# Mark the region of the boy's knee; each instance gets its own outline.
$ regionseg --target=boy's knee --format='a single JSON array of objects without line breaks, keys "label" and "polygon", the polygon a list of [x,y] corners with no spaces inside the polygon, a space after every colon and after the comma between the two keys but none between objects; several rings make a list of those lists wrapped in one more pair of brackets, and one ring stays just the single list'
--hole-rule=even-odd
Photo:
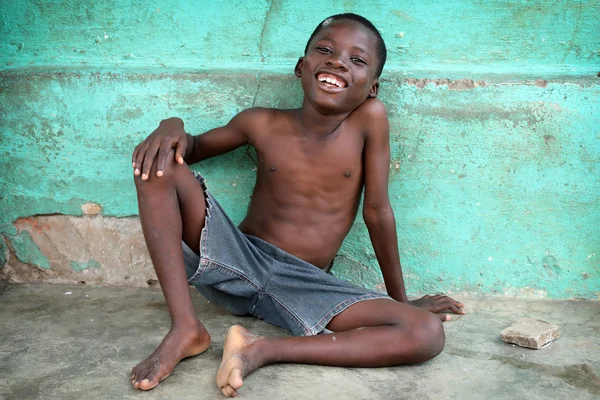
[{"label": "boy's knee", "polygon": [[441,353],[445,344],[445,334],[443,324],[438,315],[428,312],[422,314],[422,317],[418,320],[411,323],[409,338],[410,342],[410,347],[414,350],[410,362],[420,363],[431,359]]},{"label": "boy's knee", "polygon": [[421,351],[425,361],[435,357],[443,350],[445,343],[445,334],[442,321],[440,320],[439,316],[432,313],[428,313],[427,317],[423,319],[423,320],[416,329],[415,335],[417,339],[421,344]]},{"label": "boy's knee", "polygon": [[430,340],[430,351],[431,359],[441,353],[444,347],[445,343],[445,332],[443,327],[443,323],[439,317],[439,316],[435,314],[431,314],[430,318],[426,325],[427,325],[426,329],[429,334]]},{"label": "boy's knee", "polygon": [[167,187],[175,184],[179,170],[183,168],[188,168],[184,165],[181,165],[176,162],[173,157],[167,157],[162,170],[162,176],[157,175],[158,170],[156,161],[154,162],[149,172],[147,180],[142,180],[142,175],[134,176],[134,181],[138,192],[141,190],[147,190]]}]

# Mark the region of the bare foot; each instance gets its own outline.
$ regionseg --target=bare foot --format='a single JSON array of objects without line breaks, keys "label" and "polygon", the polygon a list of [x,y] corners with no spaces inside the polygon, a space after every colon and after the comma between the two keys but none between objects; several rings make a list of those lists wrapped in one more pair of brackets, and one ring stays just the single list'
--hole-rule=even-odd
[{"label": "bare foot", "polygon": [[172,328],[154,352],[139,364],[133,368],[131,377],[133,386],[137,389],[145,390],[149,390],[157,386],[160,382],[168,377],[174,368],[182,359],[198,355],[204,352],[210,345],[211,341],[210,336],[203,326],[200,323],[197,327],[184,330],[177,330]]},{"label": "bare foot", "polygon": [[225,339],[222,362],[217,373],[216,381],[223,394],[228,397],[235,397],[239,389],[243,384],[243,378],[258,368],[261,364],[255,355],[260,353],[253,350],[251,345],[262,338],[251,333],[241,326],[235,325],[230,328]]}]

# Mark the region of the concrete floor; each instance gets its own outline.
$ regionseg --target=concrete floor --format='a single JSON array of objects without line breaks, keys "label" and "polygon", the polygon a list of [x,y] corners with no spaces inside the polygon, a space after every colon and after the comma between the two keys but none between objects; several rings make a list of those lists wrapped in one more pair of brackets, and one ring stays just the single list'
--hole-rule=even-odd
[{"label": "concrete floor", "polygon": [[[571,399],[599,399],[600,392],[600,301],[539,301],[490,298],[484,299],[463,299],[468,314],[445,324],[447,338],[445,351],[432,361],[416,366],[371,369],[341,368],[298,365],[270,365],[256,372],[246,379],[238,397],[244,399]],[[239,323],[260,334],[284,336],[285,332],[255,319],[230,316],[194,292],[195,308],[213,337],[213,345],[206,353],[181,363],[170,377],[150,392],[139,392],[130,387],[129,376],[130,368],[152,351],[168,330],[169,319],[162,293],[156,289],[142,289],[47,285],[2,285],[0,289],[0,399],[222,399],[213,380],[220,360],[224,335],[231,324]],[[560,325],[562,337],[543,350],[530,350],[503,343],[498,336],[500,331],[525,315]]]}]

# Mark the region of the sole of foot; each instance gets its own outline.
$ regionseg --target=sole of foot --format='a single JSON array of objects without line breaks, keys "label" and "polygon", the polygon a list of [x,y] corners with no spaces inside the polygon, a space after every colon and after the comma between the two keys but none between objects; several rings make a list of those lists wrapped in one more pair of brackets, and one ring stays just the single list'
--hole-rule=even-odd
[{"label": "sole of foot", "polygon": [[255,370],[260,365],[250,358],[250,345],[263,338],[262,337],[254,335],[241,326],[235,325],[230,328],[225,338],[222,362],[217,373],[216,382],[224,395],[228,397],[235,397],[238,390],[243,386],[243,378]]}]

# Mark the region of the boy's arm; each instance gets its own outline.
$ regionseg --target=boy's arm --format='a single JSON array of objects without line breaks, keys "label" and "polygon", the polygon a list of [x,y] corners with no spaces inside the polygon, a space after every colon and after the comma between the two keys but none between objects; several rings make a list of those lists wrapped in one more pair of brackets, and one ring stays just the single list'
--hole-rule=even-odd
[{"label": "boy's arm", "polygon": [[364,154],[365,164],[365,183],[363,215],[376,256],[381,269],[388,294],[397,301],[408,303],[424,308],[435,313],[446,310],[462,314],[463,305],[446,296],[426,296],[420,299],[410,302],[407,297],[400,264],[394,213],[389,201],[388,188],[390,161],[389,122],[384,105],[378,99],[369,100],[364,106],[367,114],[365,119],[368,123],[368,131],[366,135]]},{"label": "boy's arm", "polygon": [[183,120],[176,118],[171,118],[161,121],[157,129],[135,148],[132,158],[134,173],[138,175],[142,174],[142,179],[148,179],[149,172],[153,164],[157,162],[157,175],[162,176],[170,150],[175,150],[174,156],[179,165],[185,162],[190,165],[198,162],[233,150],[252,141],[250,127],[260,124],[266,113],[259,109],[250,109],[237,114],[227,125],[213,129],[201,135],[193,136],[185,132]]},{"label": "boy's arm", "polygon": [[368,130],[366,136],[364,152],[365,183],[363,215],[376,256],[381,269],[388,294],[397,301],[408,303],[400,264],[394,213],[389,202],[388,189],[390,154],[388,117],[384,106],[378,99],[368,100],[364,107],[367,114]]}]

